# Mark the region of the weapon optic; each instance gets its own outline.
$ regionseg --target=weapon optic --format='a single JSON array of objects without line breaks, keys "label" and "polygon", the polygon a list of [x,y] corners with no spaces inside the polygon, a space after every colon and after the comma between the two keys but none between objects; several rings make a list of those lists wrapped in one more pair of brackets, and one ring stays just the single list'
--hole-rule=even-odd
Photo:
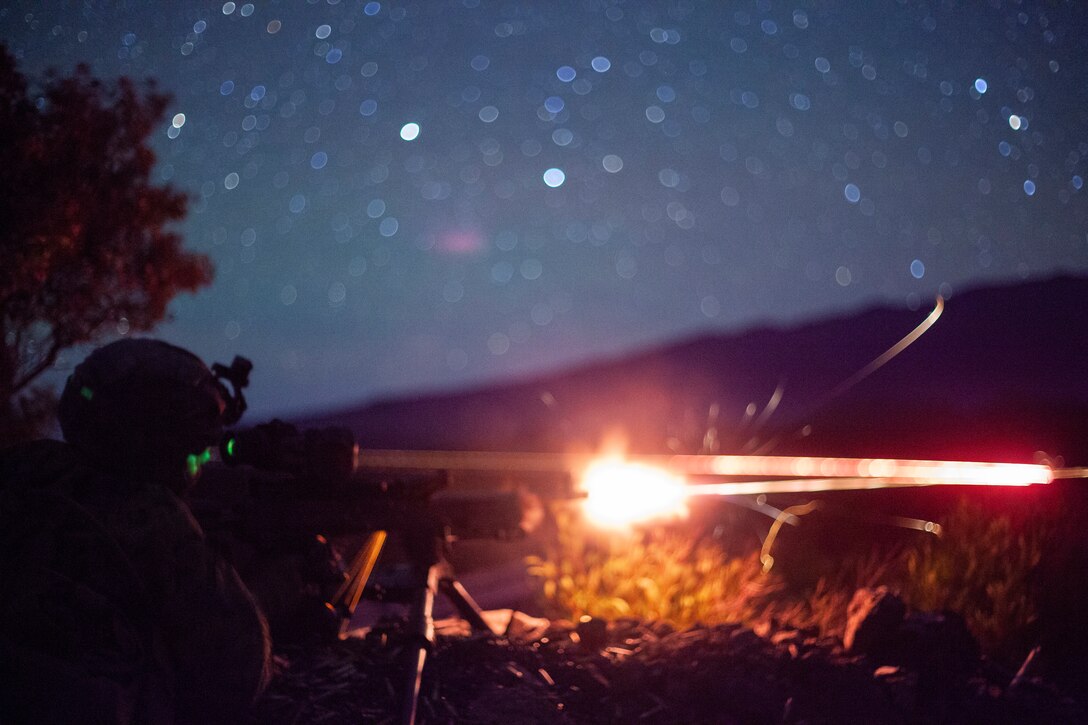
[{"label": "weapon optic", "polygon": [[518,539],[534,529],[542,514],[538,502],[525,490],[449,490],[449,468],[425,466],[413,469],[371,465],[360,466],[359,450],[349,429],[334,427],[301,430],[283,421],[275,420],[254,427],[225,434],[219,447],[219,459],[228,466],[249,466],[272,475],[254,477],[259,490],[249,496],[271,500],[290,500],[291,506],[283,509],[283,527],[338,534],[381,529],[424,528],[454,539]]}]

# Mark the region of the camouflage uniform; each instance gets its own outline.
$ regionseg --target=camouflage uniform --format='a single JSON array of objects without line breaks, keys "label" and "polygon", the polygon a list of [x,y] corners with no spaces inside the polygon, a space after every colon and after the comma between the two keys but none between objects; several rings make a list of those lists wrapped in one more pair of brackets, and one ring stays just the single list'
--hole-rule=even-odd
[{"label": "camouflage uniform", "polygon": [[269,655],[267,628],[254,600],[231,568],[213,555],[186,505],[167,486],[101,473],[87,464],[73,447],[56,441],[41,441],[0,454],[0,663],[0,722],[228,722],[237,720],[267,682]]}]

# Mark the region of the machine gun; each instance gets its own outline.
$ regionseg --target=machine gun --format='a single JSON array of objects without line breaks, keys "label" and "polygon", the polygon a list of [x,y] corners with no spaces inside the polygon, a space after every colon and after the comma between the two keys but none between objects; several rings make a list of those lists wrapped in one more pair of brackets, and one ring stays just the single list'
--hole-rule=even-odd
[{"label": "machine gun", "polygon": [[[225,435],[218,449],[223,466],[210,466],[192,507],[198,519],[219,518],[205,528],[243,528],[245,538],[298,537],[305,534],[331,536],[366,533],[365,542],[351,561],[326,606],[339,618],[342,637],[362,597],[406,604],[410,611],[401,652],[403,673],[401,722],[414,723],[423,669],[435,639],[433,617],[436,596],[443,595],[474,631],[496,635],[467,589],[459,582],[447,557],[451,542],[470,539],[513,540],[532,532],[544,513],[538,499],[523,490],[493,491],[450,491],[448,471],[440,469],[409,471],[358,466],[358,450],[351,432],[342,428],[300,430],[280,420]],[[401,543],[406,561],[404,576],[394,585],[373,583],[370,576],[391,535]],[[244,486],[239,486],[237,472],[245,471]]]}]

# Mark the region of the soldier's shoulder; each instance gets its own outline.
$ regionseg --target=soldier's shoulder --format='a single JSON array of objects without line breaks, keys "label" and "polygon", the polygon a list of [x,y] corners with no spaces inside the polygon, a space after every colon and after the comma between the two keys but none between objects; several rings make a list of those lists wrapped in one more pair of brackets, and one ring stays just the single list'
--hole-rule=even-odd
[{"label": "soldier's shoulder", "polygon": [[49,439],[43,439],[8,447],[0,451],[0,485],[13,485],[19,482],[27,485],[52,479],[60,475],[85,468],[85,462],[73,447],[61,441]]},{"label": "soldier's shoulder", "polygon": [[0,461],[14,461],[28,459],[33,459],[45,456],[66,456],[72,450],[71,446],[63,441],[52,439],[40,439],[32,441],[20,443],[0,448]]},{"label": "soldier's shoulder", "polygon": [[165,486],[156,481],[120,475],[101,468],[75,447],[62,441],[40,440],[0,451],[0,492],[8,503],[5,508],[8,514],[20,510],[13,502],[32,499],[40,502],[44,497],[75,503],[93,515],[101,517],[123,512],[131,519],[139,516],[133,509],[173,511],[179,507],[177,500]]}]

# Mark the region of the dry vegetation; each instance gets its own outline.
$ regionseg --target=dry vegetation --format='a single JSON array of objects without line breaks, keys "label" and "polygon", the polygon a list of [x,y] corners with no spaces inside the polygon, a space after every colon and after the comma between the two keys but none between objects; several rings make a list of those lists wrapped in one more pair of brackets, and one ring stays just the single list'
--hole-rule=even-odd
[{"label": "dry vegetation", "polygon": [[602,533],[585,526],[574,512],[564,511],[558,515],[558,534],[552,554],[546,559],[530,560],[530,573],[541,579],[544,597],[559,613],[574,619],[584,614],[609,619],[627,616],[667,621],[681,628],[692,624],[748,620],[757,613],[746,608],[767,583],[753,574],[759,571],[758,558],[727,556],[715,539],[701,539],[663,528],[654,528],[630,535]]},{"label": "dry vegetation", "polygon": [[1014,648],[1019,641],[1024,639],[1038,615],[1039,605],[1035,572],[1043,557],[1044,537],[1049,528],[1043,525],[1017,530],[1007,516],[990,516],[980,509],[962,503],[947,519],[942,537],[928,539],[921,546],[905,550],[900,557],[896,583],[909,604],[920,610],[948,609],[962,613],[985,649],[996,652]]},{"label": "dry vegetation", "polygon": [[996,516],[964,502],[942,521],[942,535],[921,537],[887,551],[871,551],[836,563],[834,575],[820,577],[814,585],[798,586],[774,569],[764,574],[756,546],[747,554],[727,554],[721,541],[677,527],[653,527],[626,536],[592,531],[572,511],[557,514],[558,533],[550,556],[529,562],[552,614],[577,620],[582,614],[609,619],[625,616],[666,621],[678,627],[735,622],[758,626],[769,621],[841,636],[849,600],[857,587],[885,584],[897,592],[916,610],[950,609],[963,615],[987,652],[1018,656],[1039,610],[1034,573],[1043,552],[1042,527],[1018,527],[1006,516]]}]

